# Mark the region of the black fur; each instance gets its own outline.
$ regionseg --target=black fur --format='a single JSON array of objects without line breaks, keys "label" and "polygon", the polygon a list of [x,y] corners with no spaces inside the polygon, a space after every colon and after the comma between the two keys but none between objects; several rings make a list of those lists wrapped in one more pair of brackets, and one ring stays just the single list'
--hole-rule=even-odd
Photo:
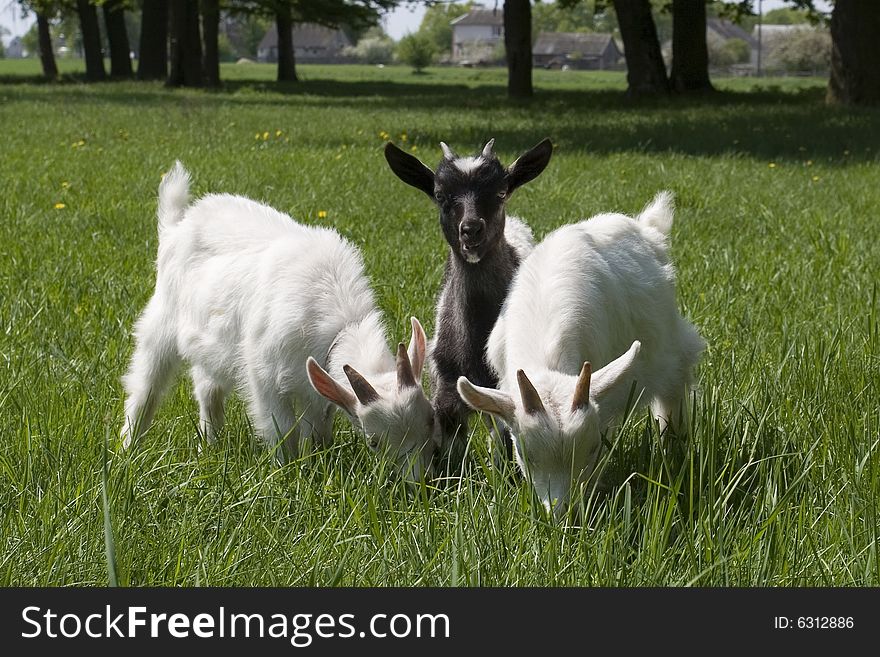
[{"label": "black fur", "polygon": [[431,355],[434,390],[434,407],[451,466],[458,464],[463,456],[470,410],[459,397],[456,387],[457,378],[463,375],[476,385],[496,387],[498,382],[485,361],[485,345],[499,313],[512,279],[520,263],[515,250],[504,238],[506,217],[505,204],[513,190],[538,176],[549,161],[553,149],[548,139],[544,140],[505,169],[494,154],[480,157],[479,165],[464,171],[452,159],[443,158],[435,173],[417,159],[390,143],[386,145],[385,154],[390,167],[402,180],[431,196],[439,208],[441,229],[450,247],[438,306],[434,348]]}]

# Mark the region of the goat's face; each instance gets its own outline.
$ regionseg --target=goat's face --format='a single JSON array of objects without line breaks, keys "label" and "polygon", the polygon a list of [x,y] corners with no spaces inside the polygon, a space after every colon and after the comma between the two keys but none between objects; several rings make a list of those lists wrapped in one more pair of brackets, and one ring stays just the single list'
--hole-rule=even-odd
[{"label": "goat's face", "polygon": [[310,382],[317,392],[344,410],[354,424],[362,430],[371,451],[393,462],[397,470],[410,482],[417,482],[429,475],[436,445],[434,435],[434,411],[420,384],[426,351],[426,336],[420,323],[413,316],[412,321],[413,334],[408,350],[402,342],[398,346],[394,370],[373,375],[370,381],[349,365],[343,368],[349,387],[335,380],[312,357],[307,360],[307,371]]},{"label": "goat's face", "polygon": [[468,157],[457,156],[445,143],[441,143],[444,156],[435,172],[413,157],[390,143],[386,145],[385,154],[390,167],[403,181],[423,191],[433,198],[439,209],[441,226],[446,239],[455,254],[466,262],[477,263],[498,244],[504,234],[505,222],[505,202],[516,188],[537,177],[548,164],[552,151],[552,144],[546,139],[505,168],[494,153],[494,138],[485,145],[479,155]]},{"label": "goat's face", "polygon": [[584,363],[579,376],[571,376],[548,370],[538,373],[534,385],[522,369],[517,371],[518,395],[512,396],[502,391],[475,386],[462,376],[458,382],[458,390],[463,400],[475,410],[488,412],[498,417],[509,426],[518,465],[546,508],[559,517],[565,514],[573,492],[579,485],[590,480],[601,452],[601,433],[625,403],[640,343],[635,341],[629,351],[592,375],[589,363]]}]

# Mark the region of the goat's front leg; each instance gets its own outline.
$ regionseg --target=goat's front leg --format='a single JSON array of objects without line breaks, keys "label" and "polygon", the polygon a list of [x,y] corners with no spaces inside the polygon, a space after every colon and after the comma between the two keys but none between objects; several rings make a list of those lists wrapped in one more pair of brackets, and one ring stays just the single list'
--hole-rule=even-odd
[{"label": "goat's front leg", "polygon": [[455,380],[451,382],[440,380],[434,399],[434,405],[436,428],[440,433],[440,456],[446,467],[455,470],[459,470],[465,458],[468,436],[468,421],[471,411],[461,399],[455,386]]}]

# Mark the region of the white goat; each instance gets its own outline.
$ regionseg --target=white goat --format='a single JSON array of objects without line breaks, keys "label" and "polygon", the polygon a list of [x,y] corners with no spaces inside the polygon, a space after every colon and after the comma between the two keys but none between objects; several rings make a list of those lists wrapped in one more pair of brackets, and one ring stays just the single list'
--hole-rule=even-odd
[{"label": "white goat", "polygon": [[[326,396],[328,386],[335,391],[332,397],[366,433],[371,448],[392,452],[401,467],[414,479],[421,477],[433,454],[433,411],[419,384],[426,351],[425,331],[414,317],[409,354],[401,342],[395,359],[389,351],[381,315],[367,279],[359,251],[332,229],[300,225],[283,213],[243,197],[224,194],[206,196],[189,208],[189,175],[178,161],[159,186],[159,240],[155,292],[134,327],[136,347],[123,382],[126,391],[125,422],[121,432],[126,448],[149,427],[161,398],[182,360],[190,363],[202,430],[211,441],[224,424],[224,399],[234,388],[243,392],[258,434],[271,446],[284,438],[287,454],[296,455],[302,438],[320,444],[332,439],[333,407],[314,390]],[[327,370],[346,384],[328,381]]]},{"label": "white goat", "polygon": [[668,257],[668,239],[673,217],[671,194],[663,192],[635,219],[619,214],[604,214],[555,230],[522,262],[487,345],[487,358],[499,377],[499,390],[475,386],[464,377],[458,379],[458,392],[472,408],[490,413],[510,426],[517,462],[547,508],[563,513],[574,487],[590,479],[601,451],[601,435],[625,409],[634,382],[636,399],[649,402],[662,427],[682,428],[686,418],[685,403],[693,369],[706,345],[693,326],[681,316],[676,306],[673,266]]}]

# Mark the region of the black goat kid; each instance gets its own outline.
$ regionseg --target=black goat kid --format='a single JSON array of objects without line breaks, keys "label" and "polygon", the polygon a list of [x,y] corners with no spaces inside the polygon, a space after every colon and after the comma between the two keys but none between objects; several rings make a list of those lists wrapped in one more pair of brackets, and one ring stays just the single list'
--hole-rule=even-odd
[{"label": "black goat kid", "polygon": [[437,430],[441,431],[443,450],[452,466],[458,465],[463,457],[470,411],[459,396],[456,387],[458,376],[465,376],[477,385],[497,387],[497,378],[485,361],[485,346],[519,264],[531,248],[531,232],[520,221],[506,215],[505,204],[514,190],[537,177],[548,165],[552,152],[551,141],[545,139],[505,168],[493,152],[494,139],[488,142],[478,156],[459,157],[444,143],[440,143],[444,154],[435,172],[415,157],[388,143],[385,149],[385,156],[393,172],[403,181],[427,194],[438,205],[441,228],[450,248],[437,306],[434,342],[430,357]]}]

